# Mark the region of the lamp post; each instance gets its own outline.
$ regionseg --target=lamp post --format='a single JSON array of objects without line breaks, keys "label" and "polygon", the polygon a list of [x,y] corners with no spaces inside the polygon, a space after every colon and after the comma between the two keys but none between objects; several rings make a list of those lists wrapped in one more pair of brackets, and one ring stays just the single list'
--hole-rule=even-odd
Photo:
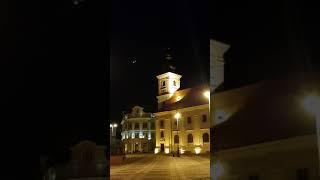
[{"label": "lamp post", "polygon": [[316,136],[317,140],[318,154],[318,161],[319,165],[318,174],[320,177],[320,100],[319,96],[313,95],[308,95],[310,96],[306,96],[303,101],[304,108],[315,117],[316,123],[316,131],[317,135]]},{"label": "lamp post", "polygon": [[180,157],[180,151],[179,146],[180,142],[179,131],[179,122],[178,124],[179,120],[179,117],[180,119],[181,115],[178,111],[175,115],[175,117],[177,121],[177,134],[179,139],[178,140],[178,147],[177,156]]},{"label": "lamp post", "polygon": [[[116,132],[117,124],[115,123],[111,124],[110,125],[112,132],[112,136],[115,136]],[[115,130],[114,131],[114,129],[115,129]],[[114,134],[114,132],[115,132],[115,133]]]},{"label": "lamp post", "polygon": [[209,103],[209,120],[210,118],[210,114],[211,116],[210,109],[210,91],[206,91],[202,94],[208,99]]}]

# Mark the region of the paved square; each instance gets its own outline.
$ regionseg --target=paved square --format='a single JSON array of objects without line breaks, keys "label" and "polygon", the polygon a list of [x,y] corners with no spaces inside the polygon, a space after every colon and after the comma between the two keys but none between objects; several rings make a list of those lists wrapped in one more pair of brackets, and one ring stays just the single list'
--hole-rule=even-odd
[{"label": "paved square", "polygon": [[147,179],[151,180],[160,179],[210,179],[210,157],[192,156],[187,156],[175,157],[163,155],[159,155],[147,154],[135,161],[130,163],[118,166],[111,166],[110,171],[110,180],[135,179]]}]

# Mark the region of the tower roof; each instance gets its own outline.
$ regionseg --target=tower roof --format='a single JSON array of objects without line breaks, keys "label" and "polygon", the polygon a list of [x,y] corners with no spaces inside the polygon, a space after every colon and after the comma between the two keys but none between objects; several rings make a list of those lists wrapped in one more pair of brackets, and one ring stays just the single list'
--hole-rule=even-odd
[{"label": "tower roof", "polygon": [[164,56],[162,61],[161,64],[162,64],[161,67],[161,73],[171,72],[175,72],[176,68],[174,62],[174,60],[172,56],[172,49],[170,48],[166,48],[165,51],[165,56]]}]

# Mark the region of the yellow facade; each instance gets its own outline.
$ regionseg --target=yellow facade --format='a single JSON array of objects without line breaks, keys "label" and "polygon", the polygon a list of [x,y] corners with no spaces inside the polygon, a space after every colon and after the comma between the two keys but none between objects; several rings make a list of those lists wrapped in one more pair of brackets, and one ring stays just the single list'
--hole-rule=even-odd
[{"label": "yellow facade", "polygon": [[[167,111],[155,113],[156,123],[155,122],[156,130],[156,144],[155,153],[166,153],[177,152],[179,145],[180,152],[181,154],[186,153],[194,153],[194,154],[210,152],[210,129],[209,108],[209,104],[204,105],[196,106],[171,111]],[[176,135],[179,137],[179,143],[175,142],[174,139]],[[181,113],[177,123],[176,113]]]}]

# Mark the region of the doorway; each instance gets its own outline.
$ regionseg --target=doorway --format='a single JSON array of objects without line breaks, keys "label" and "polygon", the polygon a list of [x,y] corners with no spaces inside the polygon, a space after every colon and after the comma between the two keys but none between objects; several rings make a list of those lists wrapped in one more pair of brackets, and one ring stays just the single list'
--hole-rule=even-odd
[{"label": "doorway", "polygon": [[160,149],[162,154],[164,151],[164,144],[161,144],[161,148]]}]

